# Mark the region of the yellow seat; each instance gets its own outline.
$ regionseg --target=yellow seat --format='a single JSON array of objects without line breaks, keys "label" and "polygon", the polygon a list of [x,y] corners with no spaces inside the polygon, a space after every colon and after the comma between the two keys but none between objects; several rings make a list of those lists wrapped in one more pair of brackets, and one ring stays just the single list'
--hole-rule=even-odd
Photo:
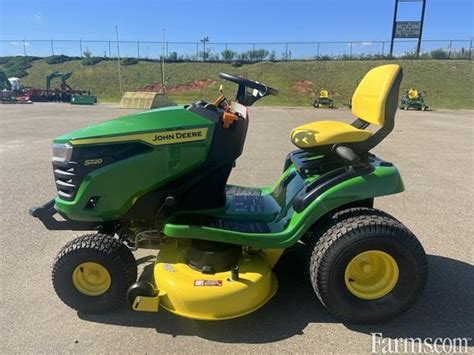
[{"label": "yellow seat", "polygon": [[[390,64],[376,67],[370,70],[364,77],[356,89],[352,98],[352,114],[358,118],[351,124],[335,121],[318,121],[299,126],[292,131],[290,136],[293,144],[302,149],[309,149],[321,146],[329,146],[344,143],[359,143],[358,148],[362,150],[371,149],[393,130],[395,112],[397,108],[399,86],[403,76],[401,68],[397,65]],[[377,132],[373,133],[364,129],[371,124],[382,126]]]},{"label": "yellow seat", "polygon": [[413,88],[408,91],[408,95],[409,99],[410,99],[414,100],[419,98],[419,94],[417,89]]},{"label": "yellow seat", "polygon": [[359,129],[347,123],[335,121],[318,121],[300,126],[293,130],[291,134],[292,142],[298,147],[303,149],[308,148],[339,143],[347,143],[364,141],[373,134],[369,131]]},{"label": "yellow seat", "polygon": [[319,98],[329,98],[329,92],[327,90],[323,89],[319,92]]}]

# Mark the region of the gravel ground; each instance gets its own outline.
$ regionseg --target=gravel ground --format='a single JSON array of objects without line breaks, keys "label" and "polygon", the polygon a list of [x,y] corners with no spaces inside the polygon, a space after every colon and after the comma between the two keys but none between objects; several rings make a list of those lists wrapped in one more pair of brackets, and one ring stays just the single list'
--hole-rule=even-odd
[{"label": "gravel ground", "polygon": [[[385,338],[467,337],[471,347],[474,326],[473,209],[473,111],[398,112],[396,127],[390,136],[375,149],[375,153],[394,163],[400,168],[406,187],[405,193],[376,200],[376,207],[383,209],[401,220],[418,236],[429,255],[430,277],[427,288],[420,302],[408,312],[389,323],[371,326],[357,326],[341,323],[325,311],[314,295],[304,275],[302,262],[297,253],[291,253],[281,260],[276,270],[280,283],[279,293],[265,306],[251,315],[230,321],[205,322],[182,319],[163,311],[156,314],[135,313],[125,308],[112,314],[97,316],[84,315],[67,308],[55,295],[50,282],[51,264],[58,250],[78,233],[49,231],[27,214],[28,207],[50,200],[55,194],[51,164],[51,140],[61,133],[131,112],[111,106],[84,107],[61,104],[0,105],[1,204],[0,273],[1,300],[0,307],[0,353],[145,353],[234,352],[367,353],[371,351],[371,332],[382,333]],[[270,184],[280,174],[286,152],[294,149],[287,138],[292,127],[317,119],[351,120],[350,111],[344,109],[328,110],[289,108],[253,108],[251,112],[251,121],[245,150],[230,178],[230,183],[254,186]],[[153,252],[141,250],[137,255],[141,268],[150,263]]]}]

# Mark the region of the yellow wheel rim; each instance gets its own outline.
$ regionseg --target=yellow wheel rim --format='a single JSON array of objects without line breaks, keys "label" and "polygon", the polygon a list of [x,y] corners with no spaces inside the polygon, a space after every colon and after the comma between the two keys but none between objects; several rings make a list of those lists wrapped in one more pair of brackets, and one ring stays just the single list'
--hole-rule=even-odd
[{"label": "yellow wheel rim", "polygon": [[111,279],[110,274],[106,268],[100,264],[93,262],[86,262],[77,266],[73,272],[72,276],[72,280],[75,287],[78,291],[86,295],[91,296],[98,296],[104,294],[110,287],[111,283]]},{"label": "yellow wheel rim", "polygon": [[370,250],[356,255],[348,264],[345,271],[345,283],[349,291],[354,295],[362,299],[371,300],[377,299],[383,297],[393,290],[397,283],[399,278],[399,270],[398,265],[394,258],[385,252],[376,250]]}]

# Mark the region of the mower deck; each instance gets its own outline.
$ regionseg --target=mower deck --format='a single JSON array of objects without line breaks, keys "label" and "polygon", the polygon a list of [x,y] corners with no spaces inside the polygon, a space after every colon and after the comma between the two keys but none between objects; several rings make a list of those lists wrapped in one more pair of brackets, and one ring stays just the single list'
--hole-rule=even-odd
[{"label": "mower deck", "polygon": [[137,311],[157,312],[160,306],[171,312],[187,318],[206,320],[219,320],[235,318],[252,312],[261,307],[274,296],[278,288],[278,280],[271,270],[272,264],[271,253],[257,252],[248,253],[244,252],[237,265],[237,272],[225,271],[208,274],[195,269],[187,264],[187,253],[189,246],[189,241],[183,241],[179,243],[171,242],[161,246],[154,268],[154,275],[156,294],[152,296],[139,296],[135,298],[132,308]]}]

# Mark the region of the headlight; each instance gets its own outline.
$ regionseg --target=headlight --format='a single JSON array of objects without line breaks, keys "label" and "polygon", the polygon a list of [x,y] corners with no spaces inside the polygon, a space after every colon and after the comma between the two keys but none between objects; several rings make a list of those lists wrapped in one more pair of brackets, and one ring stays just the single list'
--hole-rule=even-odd
[{"label": "headlight", "polygon": [[68,163],[70,160],[72,154],[73,148],[72,146],[66,143],[65,144],[53,143],[52,147],[53,155],[53,161],[55,162],[64,163]]}]

